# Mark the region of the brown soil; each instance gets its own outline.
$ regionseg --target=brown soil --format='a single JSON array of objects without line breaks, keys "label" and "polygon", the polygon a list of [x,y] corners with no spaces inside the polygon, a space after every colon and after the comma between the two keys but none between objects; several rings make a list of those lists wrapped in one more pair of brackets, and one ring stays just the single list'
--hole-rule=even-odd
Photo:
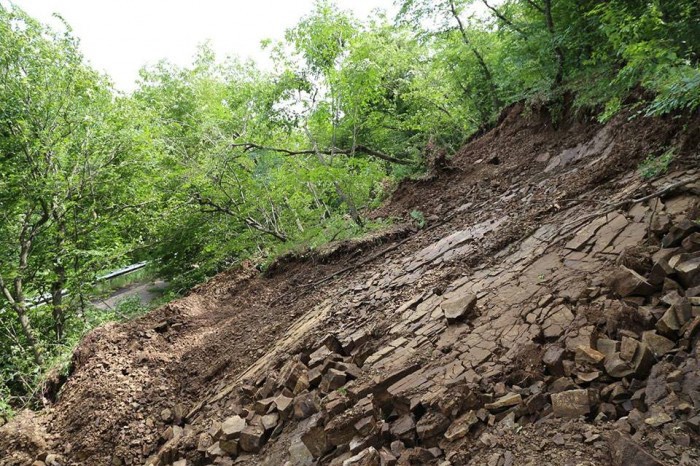
[{"label": "brown soil", "polygon": [[[167,426],[185,426],[185,436],[175,449],[192,464],[210,464],[197,459],[195,435],[209,428],[210,423],[239,411],[244,400],[238,390],[242,384],[262,385],[267,375],[282,368],[295,355],[312,353],[326,332],[342,332],[357,328],[372,328],[370,345],[377,349],[389,340],[387,333],[398,317],[390,312],[414,296],[441,296],[456,280],[503,261],[543,224],[563,222],[570,209],[576,208],[579,216],[599,209],[601,203],[618,196],[637,198],[658,188],[640,182],[634,170],[648,154],[657,154],[672,146],[679,148],[672,170],[678,174],[698,166],[698,118],[627,119],[624,114],[605,126],[590,122],[568,121],[555,128],[544,114],[528,113],[518,104],[506,112],[497,127],[466,145],[446,166],[428,178],[402,183],[387,203],[372,213],[373,217],[394,217],[407,223],[363,241],[345,242],[323,252],[282,258],[264,276],[251,266],[225,272],[196,288],[189,295],[129,323],[107,325],[88,334],[74,354],[72,372],[53,405],[34,415],[26,413],[0,430],[0,465],[29,464],[48,453],[60,454],[60,464],[101,465],[140,464],[162,451]],[[590,423],[569,420],[565,424],[529,424],[519,433],[502,434],[491,446],[472,443],[457,448],[451,464],[504,464],[510,451],[530,460],[510,464],[535,464],[540,454],[547,464],[606,464],[611,458],[599,443],[576,441],[593,428]],[[452,233],[497,218],[504,219],[495,232],[484,235],[467,254],[451,256],[418,269],[419,274],[404,283],[375,292],[397,264]],[[539,337],[519,349],[515,362],[504,370],[502,382],[509,386],[531,384],[545,377],[541,360],[545,346]],[[276,440],[270,442],[259,456],[241,456],[238,461],[245,464],[284,464],[298,422],[290,421]],[[544,170],[569,149],[601,141],[607,152],[592,166],[590,157]],[[428,220],[423,230],[411,225],[410,211],[420,210]],[[560,443],[549,445],[549,436],[558,431],[566,437]],[[602,432],[612,427],[594,427]]]}]

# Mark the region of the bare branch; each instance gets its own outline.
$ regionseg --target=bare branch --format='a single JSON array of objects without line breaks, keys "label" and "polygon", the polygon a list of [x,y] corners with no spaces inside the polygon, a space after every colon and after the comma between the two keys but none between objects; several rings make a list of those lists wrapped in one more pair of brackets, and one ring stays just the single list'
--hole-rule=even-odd
[{"label": "bare branch", "polygon": [[[282,148],[268,147],[253,143],[247,142],[243,143],[230,144],[230,147],[235,148],[240,147],[245,151],[249,151],[255,149],[281,153],[289,156],[304,155],[315,155],[319,153],[326,155],[354,155],[351,149],[332,148],[323,150],[316,150],[312,149],[306,150],[291,150]],[[355,146],[355,152],[359,152],[390,162],[403,165],[413,165],[413,162],[397,158],[366,146],[362,145]]]},{"label": "bare branch", "polygon": [[[235,218],[239,217],[239,215],[226,206],[221,205],[214,202],[210,199],[204,198],[197,193],[195,195],[195,199],[200,206],[205,206],[211,208],[206,212],[215,212],[224,214]],[[252,217],[248,216],[243,221],[247,226],[256,230],[274,237],[282,242],[287,242],[288,240],[287,236],[282,232],[268,228],[263,225]]]}]

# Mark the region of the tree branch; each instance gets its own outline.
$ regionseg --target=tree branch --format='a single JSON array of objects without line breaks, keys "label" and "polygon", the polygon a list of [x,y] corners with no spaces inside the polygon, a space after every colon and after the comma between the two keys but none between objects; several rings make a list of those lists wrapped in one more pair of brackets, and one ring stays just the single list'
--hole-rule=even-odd
[{"label": "tree branch", "polygon": [[537,4],[532,0],[526,0],[527,3],[537,10],[542,13],[544,13],[544,8],[541,6]]},{"label": "tree branch", "polygon": [[[231,144],[230,147],[234,148],[241,147],[245,152],[255,149],[281,153],[289,156],[304,155],[315,155],[319,153],[326,155],[353,155],[352,150],[348,149],[333,148],[317,151],[312,149],[306,150],[293,150],[264,146],[254,143],[247,142],[245,143],[239,143]],[[413,162],[397,158],[379,151],[362,145],[355,146],[355,152],[359,152],[390,162],[403,165],[413,165]]]},{"label": "tree branch", "polygon": [[[282,242],[287,242],[288,240],[287,236],[283,233],[266,227],[252,217],[248,216],[242,221],[248,226],[256,230],[274,237]],[[200,206],[206,206],[211,208],[210,212],[215,212],[224,214],[236,218],[240,216],[229,208],[218,204],[209,199],[203,198],[199,194],[195,194],[195,199]]]},{"label": "tree branch", "polygon": [[498,9],[489,4],[487,0],[482,0],[482,2],[489,10],[493,12],[495,16],[512,29],[523,36],[523,37],[527,38],[527,34],[510,20],[503,15]]}]

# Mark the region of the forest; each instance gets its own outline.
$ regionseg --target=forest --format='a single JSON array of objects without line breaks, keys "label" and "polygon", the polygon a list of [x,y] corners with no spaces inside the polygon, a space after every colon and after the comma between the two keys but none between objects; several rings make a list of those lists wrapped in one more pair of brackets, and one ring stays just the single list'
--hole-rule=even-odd
[{"label": "forest", "polygon": [[695,0],[478,0],[402,0],[396,18],[377,13],[369,18],[357,18],[326,0],[317,1],[313,10],[285,33],[283,41],[262,43],[275,65],[268,71],[251,62],[216,57],[208,43],[202,44],[189,66],[179,67],[166,60],[142,69],[136,90],[127,94],[116,90],[108,77],[89,67],[68,24],[58,30],[41,24],[16,7],[0,6],[0,354],[0,416],[8,417],[14,409],[40,404],[42,385],[50,371],[67,372],[72,349],[86,332],[105,322],[128,318],[143,310],[99,311],[90,304],[98,276],[121,266],[147,260],[152,273],[171,282],[170,298],[222,271],[249,260],[263,271],[280,254],[301,254],[331,241],[342,240],[387,227],[391,219],[375,221],[366,214],[382,203],[401,179],[423,176],[437,157],[450,157],[472,136],[496,123],[502,110],[519,101],[547,111],[555,122],[572,117],[605,122],[623,110],[633,118],[697,112],[700,106],[700,4]]}]

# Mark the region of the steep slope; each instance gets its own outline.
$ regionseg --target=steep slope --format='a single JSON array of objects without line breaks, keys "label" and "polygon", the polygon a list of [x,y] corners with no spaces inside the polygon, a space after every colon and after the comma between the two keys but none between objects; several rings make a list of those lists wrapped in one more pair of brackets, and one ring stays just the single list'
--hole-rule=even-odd
[{"label": "steep slope", "polygon": [[[266,277],[251,267],[222,274],[184,298],[128,324],[107,326],[90,334],[75,353],[73,372],[54,404],[36,415],[26,413],[0,431],[1,464],[135,464],[351,464],[564,464],[627,464],[636,457],[639,464],[699,464],[698,426],[700,371],[696,347],[700,328],[698,280],[700,192],[698,119],[617,119],[604,126],[577,122],[555,129],[546,117],[513,107],[495,129],[467,144],[447,167],[437,168],[430,178],[402,183],[389,203],[373,215],[407,218],[412,210],[421,211],[428,222],[422,230],[404,224],[387,233],[305,257],[280,261]],[[672,171],[650,183],[640,179],[635,169],[647,155],[660,153],[673,146],[677,154]]]}]

